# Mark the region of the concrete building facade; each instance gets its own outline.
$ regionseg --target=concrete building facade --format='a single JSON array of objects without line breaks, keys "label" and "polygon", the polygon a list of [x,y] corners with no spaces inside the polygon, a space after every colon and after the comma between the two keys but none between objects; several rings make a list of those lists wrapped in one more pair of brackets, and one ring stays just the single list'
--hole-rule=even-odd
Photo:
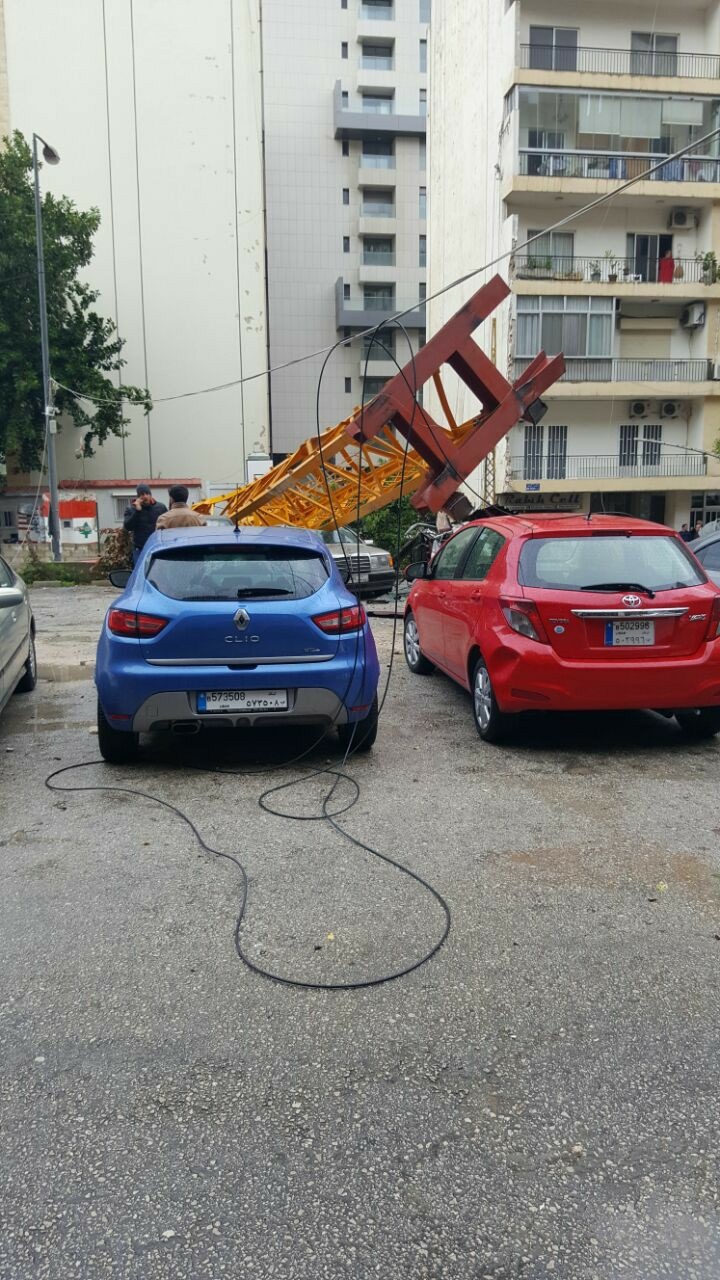
[{"label": "concrete building facade", "polygon": [[[712,453],[720,432],[720,192],[720,96],[720,4],[691,0],[679,9],[642,0],[598,6],[586,0],[491,0],[479,7],[470,0],[449,0],[434,14],[430,114],[429,292],[499,256],[512,295],[477,336],[509,376],[517,377],[538,350],[564,351],[568,372],[546,397],[548,410],[542,424],[515,427],[488,466],[470,481],[479,492],[509,506],[534,504],[579,510],[618,510],[675,524],[720,516],[720,460]],[[429,304],[429,329],[433,333],[488,273]],[[458,415],[469,418],[476,408],[468,392],[448,379]],[[594,211],[580,212],[594,197],[617,193]],[[653,167],[654,172],[625,190],[622,184]],[[690,144],[693,149],[683,158],[667,159]]]}]

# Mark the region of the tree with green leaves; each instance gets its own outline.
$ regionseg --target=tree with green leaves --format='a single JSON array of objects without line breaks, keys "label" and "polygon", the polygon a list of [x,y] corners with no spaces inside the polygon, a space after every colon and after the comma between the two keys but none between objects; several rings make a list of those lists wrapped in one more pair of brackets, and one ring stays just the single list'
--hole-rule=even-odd
[{"label": "tree with green leaves", "polygon": [[[112,322],[94,310],[98,295],[80,276],[93,256],[93,237],[101,222],[97,208],[82,212],[67,198],[45,194],[42,200],[43,230],[51,375],[54,381],[96,397],[96,401],[81,398],[59,386],[54,396],[57,410],[82,430],[82,447],[87,457],[111,435],[121,436],[130,420],[124,417],[123,401],[151,408],[148,391],[123,384],[120,389],[109,375],[123,368],[122,343]],[[45,433],[31,148],[17,131],[0,149],[0,462],[10,458],[24,472],[41,465]]]}]

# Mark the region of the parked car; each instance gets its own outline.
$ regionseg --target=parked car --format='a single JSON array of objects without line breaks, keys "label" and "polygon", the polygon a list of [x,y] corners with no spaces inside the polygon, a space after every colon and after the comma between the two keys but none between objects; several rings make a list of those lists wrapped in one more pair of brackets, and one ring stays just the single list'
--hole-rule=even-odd
[{"label": "parked car", "polygon": [[193,734],[210,728],[306,725],[336,726],[342,748],[370,749],[377,733],[379,662],[364,608],[348,591],[322,538],[303,529],[245,527],[238,533],[212,527],[158,531],[150,537],[134,570],[112,572],[109,579],[124,592],[108,609],[98,646],[96,670],[99,746],[106,761],[127,762],[137,755],[140,733],[169,728],[177,734]]},{"label": "parked car", "polygon": [[323,530],[320,535],[334,558],[345,581],[359,595],[367,599],[372,599],[385,594],[394,588],[396,578],[392,556],[389,552],[376,546],[370,541],[361,537],[350,529],[342,526],[337,529]]},{"label": "parked car", "polygon": [[477,732],[487,741],[500,741],[518,712],[653,709],[672,715],[689,735],[706,738],[720,732],[720,593],[677,535],[662,525],[616,516],[547,515],[486,518],[466,525],[451,537],[430,565],[410,566],[406,575],[412,583],[405,610],[404,643],[407,665],[416,674],[429,674],[436,666],[471,692]]},{"label": "parked car", "polygon": [[703,531],[703,537],[687,545],[700,562],[708,576],[716,585],[720,586],[720,531],[707,533]]},{"label": "parked car", "polygon": [[0,712],[15,692],[30,692],[35,688],[37,677],[35,642],[35,625],[26,584],[0,556]]}]

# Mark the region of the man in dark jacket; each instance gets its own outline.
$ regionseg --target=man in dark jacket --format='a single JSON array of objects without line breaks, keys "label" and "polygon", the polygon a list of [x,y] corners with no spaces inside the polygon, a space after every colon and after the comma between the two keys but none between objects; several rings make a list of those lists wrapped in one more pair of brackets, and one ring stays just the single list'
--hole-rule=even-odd
[{"label": "man in dark jacket", "polygon": [[124,528],[133,535],[133,564],[136,564],[142,550],[148,539],[155,530],[158,519],[167,509],[164,504],[158,502],[153,498],[150,487],[145,484],[138,484],[136,490],[137,496],[125,511],[123,519]]}]

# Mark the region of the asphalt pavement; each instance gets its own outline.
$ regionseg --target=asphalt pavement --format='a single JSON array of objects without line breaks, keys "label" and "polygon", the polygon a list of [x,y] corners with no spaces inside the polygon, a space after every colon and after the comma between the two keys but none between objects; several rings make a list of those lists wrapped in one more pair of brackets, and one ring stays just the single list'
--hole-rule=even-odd
[{"label": "asphalt pavement", "polygon": [[[50,770],[98,758],[91,668],[93,638],[110,595],[102,589],[34,591],[43,679],[33,695],[15,697],[0,719],[1,992],[0,1278],[205,1278],[504,1280],[718,1279],[720,1267],[718,975],[720,968],[720,742],[688,745],[672,723],[648,714],[529,720],[505,749],[479,743],[467,696],[443,677],[413,678],[397,649],[376,749],[347,767],[362,793],[339,825],[431,880],[453,911],[450,939],[432,961],[401,981],[356,992],[307,992],[258,979],[239,962],[232,943],[240,879],[235,865],[201,851],[189,827],[163,807],[123,792],[52,793],[43,784]],[[308,739],[158,740],[131,770],[95,764],[62,778],[66,785],[137,787],[184,810],[214,849],[238,853],[251,882],[244,945],[259,965],[308,981],[358,981],[408,964],[433,945],[444,925],[439,906],[421,887],[357,848],[322,821],[287,821],[257,807],[263,789],[298,777],[273,803],[305,817],[318,814],[329,780],[309,777],[304,767],[338,767],[339,753],[326,741],[297,768],[281,767]],[[385,681],[391,656],[392,622],[375,619]]]}]

